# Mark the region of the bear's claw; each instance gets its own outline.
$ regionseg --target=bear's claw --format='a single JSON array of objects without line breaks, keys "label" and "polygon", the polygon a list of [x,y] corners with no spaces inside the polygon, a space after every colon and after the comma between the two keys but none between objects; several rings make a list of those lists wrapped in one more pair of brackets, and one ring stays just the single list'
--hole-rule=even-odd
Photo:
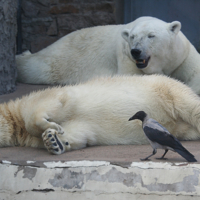
[{"label": "bear's claw", "polygon": [[44,145],[49,152],[55,154],[63,154],[61,153],[65,152],[65,144],[63,144],[63,143],[59,137],[59,135],[58,131],[49,128],[49,129],[46,130],[42,135],[43,140],[44,144]]}]

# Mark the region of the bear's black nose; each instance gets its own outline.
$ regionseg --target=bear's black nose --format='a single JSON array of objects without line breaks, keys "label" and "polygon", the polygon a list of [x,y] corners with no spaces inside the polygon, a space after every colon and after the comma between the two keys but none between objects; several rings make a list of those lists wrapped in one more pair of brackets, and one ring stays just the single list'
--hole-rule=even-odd
[{"label": "bear's black nose", "polygon": [[131,51],[131,55],[132,55],[134,59],[138,59],[141,53],[142,52],[138,49],[132,49]]}]

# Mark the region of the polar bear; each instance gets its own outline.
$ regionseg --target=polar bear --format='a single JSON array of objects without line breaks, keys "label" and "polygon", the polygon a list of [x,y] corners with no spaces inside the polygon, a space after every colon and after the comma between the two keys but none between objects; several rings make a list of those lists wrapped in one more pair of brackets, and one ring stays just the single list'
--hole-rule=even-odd
[{"label": "polar bear", "polygon": [[156,18],[150,17],[141,17],[130,23],[125,25],[114,25],[100,26],[79,30],[65,36],[46,48],[34,54],[27,52],[16,57],[18,73],[18,81],[26,83],[37,84],[75,84],[87,81],[88,79],[100,76],[112,76],[116,74],[152,74],[156,73],[168,75],[178,79],[189,85],[197,94],[200,94],[199,79],[200,81],[200,56],[191,43],[187,39],[180,30],[181,28],[181,23],[177,21],[171,23],[167,23]]},{"label": "polar bear", "polygon": [[167,23],[161,20],[155,18],[149,17],[143,17],[136,20],[134,25],[130,28],[124,29],[122,32],[122,36],[125,40],[129,46],[128,50],[135,61],[137,68],[141,70],[144,74],[164,74],[182,81],[192,88],[197,94],[200,94],[199,79],[200,81],[200,56],[194,47],[180,30],[181,28],[181,23],[177,21]]},{"label": "polar bear", "polygon": [[56,154],[60,154],[66,151],[83,148],[87,146],[98,145],[133,144],[146,144],[147,140],[142,130],[142,126],[140,120],[128,121],[130,117],[138,111],[143,110],[152,118],[156,120],[164,126],[176,137],[183,140],[196,140],[200,138],[200,99],[189,87],[178,81],[162,75],[145,75],[143,76],[125,76],[101,78],[90,81],[86,83],[72,86],[56,87],[33,93],[15,101],[0,105],[0,147],[20,145],[21,146],[41,147],[45,148],[51,153]]}]

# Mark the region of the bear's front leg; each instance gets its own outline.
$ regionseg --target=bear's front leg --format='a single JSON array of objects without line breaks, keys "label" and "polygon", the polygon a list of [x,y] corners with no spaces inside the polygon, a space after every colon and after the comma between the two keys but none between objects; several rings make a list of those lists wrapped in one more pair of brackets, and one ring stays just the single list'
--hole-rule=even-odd
[{"label": "bear's front leg", "polygon": [[62,127],[58,124],[57,123],[48,121],[48,118],[47,120],[44,116],[43,118],[39,118],[35,123],[37,126],[44,130],[49,129],[47,128],[55,129],[58,133],[59,134],[64,134],[64,131]]},{"label": "bear's front leg", "polygon": [[70,144],[66,141],[62,141],[60,137],[61,133],[54,129],[48,128],[42,135],[43,140],[44,144],[44,145],[49,152],[53,154],[58,154],[56,155],[64,153],[66,150],[70,150]]}]

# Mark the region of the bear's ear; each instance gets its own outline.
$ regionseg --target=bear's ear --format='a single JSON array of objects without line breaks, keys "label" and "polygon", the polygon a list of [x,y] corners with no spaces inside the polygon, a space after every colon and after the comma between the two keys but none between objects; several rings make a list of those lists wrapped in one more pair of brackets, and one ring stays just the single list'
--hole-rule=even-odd
[{"label": "bear's ear", "polygon": [[122,37],[128,42],[128,39],[130,30],[128,29],[124,29],[121,33]]},{"label": "bear's ear", "polygon": [[170,23],[169,26],[169,31],[174,32],[172,33],[178,34],[179,30],[180,32],[181,27],[181,23],[178,21],[174,21]]}]

